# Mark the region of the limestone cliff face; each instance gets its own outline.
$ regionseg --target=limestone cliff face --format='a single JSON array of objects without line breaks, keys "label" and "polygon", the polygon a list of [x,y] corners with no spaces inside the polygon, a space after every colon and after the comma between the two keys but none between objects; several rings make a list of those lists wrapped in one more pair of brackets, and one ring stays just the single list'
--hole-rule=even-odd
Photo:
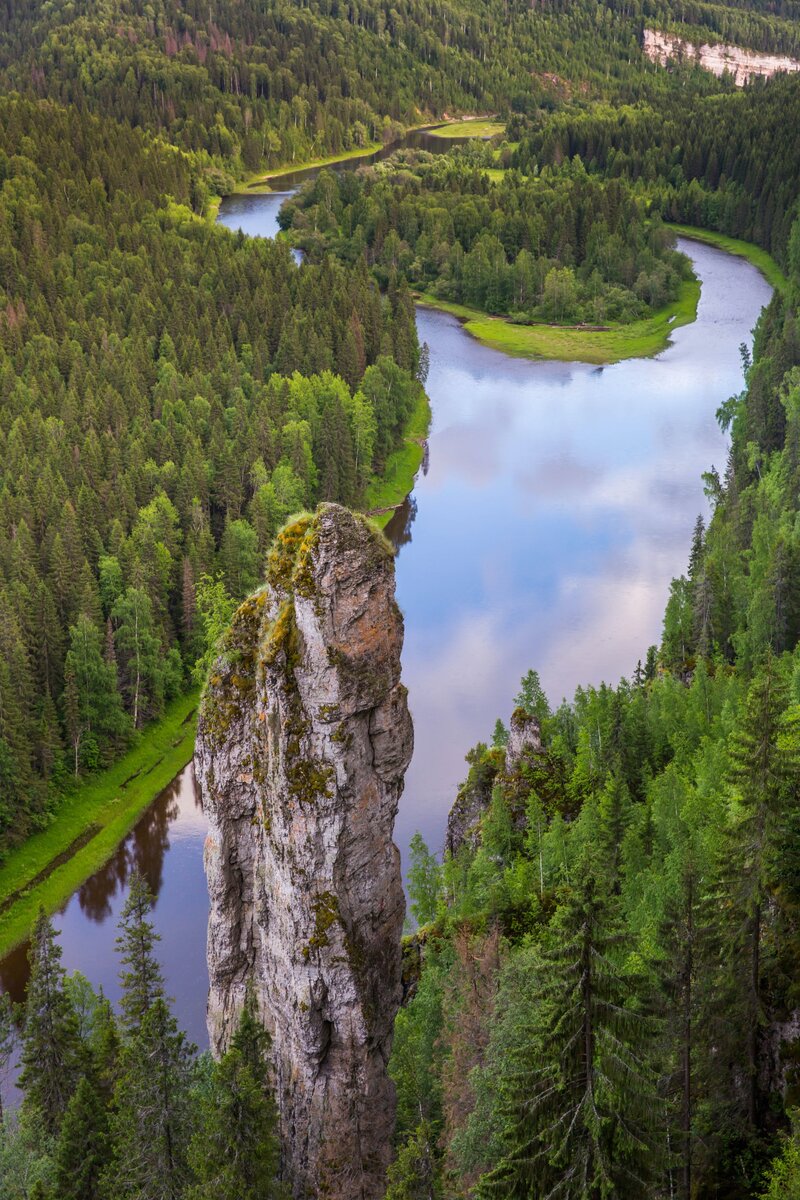
[{"label": "limestone cliff face", "polygon": [[326,505],[282,531],[270,556],[266,586],[240,607],[211,678],[200,716],[195,763],[210,828],[205,857],[211,905],[208,939],[210,986],[208,1021],[212,1047],[221,1052],[233,1031],[248,984],[252,982],[264,1020],[272,1035],[285,1174],[295,1199],[369,1200],[382,1196],[394,1118],[394,1090],[386,1072],[394,1019],[401,1000],[401,931],[405,912],[398,853],[392,841],[393,824],[414,737],[399,669],[404,625],[395,601],[393,558],[382,538],[364,520],[335,505]]}]

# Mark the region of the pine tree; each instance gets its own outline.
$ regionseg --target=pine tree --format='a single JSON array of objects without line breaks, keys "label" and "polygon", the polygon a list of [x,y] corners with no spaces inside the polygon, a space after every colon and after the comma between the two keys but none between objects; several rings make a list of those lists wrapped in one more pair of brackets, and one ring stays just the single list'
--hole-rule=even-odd
[{"label": "pine tree", "polygon": [[56,933],[44,909],[40,909],[34,928],[29,958],[31,971],[27,994],[22,1041],[22,1071],[18,1082],[25,1095],[25,1104],[39,1114],[47,1134],[57,1134],[80,1074],[82,1059],[76,1016],[65,986],[65,973],[61,963],[62,951],[56,940]]}]

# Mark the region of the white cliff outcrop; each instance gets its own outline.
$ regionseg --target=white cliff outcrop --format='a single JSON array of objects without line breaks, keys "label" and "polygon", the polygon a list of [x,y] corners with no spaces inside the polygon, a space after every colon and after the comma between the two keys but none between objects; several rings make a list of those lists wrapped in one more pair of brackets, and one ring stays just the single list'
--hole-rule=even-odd
[{"label": "white cliff outcrop", "polygon": [[699,44],[685,40],[679,36],[652,29],[645,29],[643,35],[643,49],[650,60],[666,66],[671,62],[692,62],[720,77],[727,72],[732,76],[736,85],[742,87],[753,76],[770,78],[778,72],[795,72],[800,70],[800,62],[788,56],[762,53],[726,43]]}]

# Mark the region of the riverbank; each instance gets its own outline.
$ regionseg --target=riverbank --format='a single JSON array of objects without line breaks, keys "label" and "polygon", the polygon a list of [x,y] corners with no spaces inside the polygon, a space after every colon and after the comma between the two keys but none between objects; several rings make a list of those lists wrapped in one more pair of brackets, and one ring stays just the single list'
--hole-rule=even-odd
[{"label": "riverbank", "polygon": [[682,283],[678,300],[656,312],[651,317],[624,325],[613,325],[603,330],[543,324],[518,325],[502,317],[492,317],[478,310],[444,301],[427,293],[418,293],[419,304],[452,314],[460,320],[466,332],[490,348],[518,357],[564,361],[576,361],[598,365],[609,365],[626,359],[650,357],[666,348],[673,330],[695,321],[700,294],[700,283],[694,279]]},{"label": "riverbank", "polygon": [[[280,179],[295,174],[372,156],[399,143],[404,139],[399,138],[390,143],[374,142],[334,155],[321,156],[254,173],[237,183],[229,195],[249,195],[270,194],[280,189]],[[465,118],[411,126],[404,129],[403,138],[415,132],[427,132],[438,138],[445,139],[473,138],[487,140],[504,131],[505,123],[486,118]],[[212,223],[216,221],[223,197],[212,197],[206,208],[205,215]]]},{"label": "riverbank", "polygon": [[151,803],[193,757],[197,695],[196,691],[171,703],[163,717],[145,728],[137,744],[117,763],[78,786],[66,797],[50,825],[12,852],[0,869],[0,958],[28,937],[40,905],[52,914],[95,872],[102,867]]},{"label": "riverbank", "polygon": [[406,428],[403,445],[388,457],[383,474],[374,478],[367,488],[363,508],[380,528],[385,527],[395,511],[412,491],[417,474],[423,461],[431,417],[430,401],[421,387],[417,403]]},{"label": "riverbank", "polygon": [[[270,194],[276,190],[270,183],[295,172],[316,169],[371,155],[383,148],[383,143],[373,141],[365,146],[353,149],[339,154],[319,157],[292,164],[288,164],[265,172],[257,172],[248,176],[236,184],[230,195],[249,195]],[[221,203],[224,197],[215,195],[207,204],[205,217],[213,223],[217,220]]]},{"label": "riverbank", "polygon": [[467,118],[462,120],[449,122],[431,129],[432,135],[438,138],[451,138],[472,137],[484,140],[488,140],[504,132],[506,127],[505,122],[499,121],[489,118]]},{"label": "riverbank", "polygon": [[757,245],[700,227],[670,223],[668,227],[678,235],[714,246],[738,257],[744,258],[757,268],[772,287],[777,290],[785,291],[788,286],[788,280],[777,263],[768,252]]},{"label": "riverbank", "polygon": [[[162,718],[145,728],[136,746],[111,767],[76,787],[64,800],[50,825],[13,851],[0,869],[0,959],[28,937],[40,904],[51,914],[67,901],[70,895],[106,863],[143,813],[193,757],[197,695],[196,691],[174,702]],[[415,478],[422,462],[431,414],[430,405],[423,388],[409,420],[402,445],[388,457],[383,475],[375,477],[368,487],[364,507],[382,529],[413,488]]]}]

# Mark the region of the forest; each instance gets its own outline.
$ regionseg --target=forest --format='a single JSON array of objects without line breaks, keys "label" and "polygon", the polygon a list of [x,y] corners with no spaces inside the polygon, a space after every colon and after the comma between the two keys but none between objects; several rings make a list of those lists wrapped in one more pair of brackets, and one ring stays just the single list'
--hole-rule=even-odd
[{"label": "forest", "polygon": [[720,97],[699,98],[690,106],[676,93],[654,104],[645,102],[623,107],[601,104],[584,109],[566,108],[546,120],[524,121],[520,143],[509,156],[509,163],[527,173],[546,164],[558,164],[578,156],[590,174],[635,181],[650,197],[665,219],[699,225],[754,242],[769,250],[782,265],[788,265],[790,235],[797,209],[797,181],[800,176],[800,148],[794,132],[800,115],[800,88],[796,77],[784,76],[767,83],[758,83],[722,103]]},{"label": "forest", "polygon": [[520,320],[565,323],[634,321],[678,298],[681,281],[690,275],[689,260],[674,251],[674,235],[662,224],[649,218],[645,201],[625,180],[602,181],[588,174],[577,159],[526,177],[509,170],[495,183],[474,159],[482,156],[457,149],[448,156],[405,150],[374,166],[347,173],[322,172],[284,205],[279,218],[291,241],[317,262],[333,255],[348,263],[366,259],[383,288],[398,272],[415,288],[439,298]]},{"label": "forest", "polygon": [[193,214],[194,171],[182,156],[125,127],[66,109],[11,98],[0,103],[0,238],[3,286],[0,312],[0,853],[46,822],[70,778],[106,763],[190,681],[192,669],[205,650],[204,620],[219,592],[240,600],[259,582],[266,549],[287,515],[322,498],[358,505],[366,484],[397,443],[417,396],[418,350],[411,297],[402,281],[382,300],[364,265],[295,265],[287,246],[235,236]]},{"label": "forest", "polygon": [[[749,240],[771,252],[790,278],[760,319],[742,393],[722,402],[717,419],[732,438],[727,468],[704,477],[713,517],[695,525],[686,572],[670,586],[661,641],[620,684],[579,689],[571,702],[551,707],[532,668],[522,677],[514,718],[537,724],[542,743],[514,759],[502,721],[470,753],[457,803],[476,819],[440,860],[416,837],[408,886],[413,927],[404,945],[409,1000],[399,1015],[390,1069],[398,1091],[398,1126],[386,1200],[566,1197],[570,1200],[785,1200],[800,1193],[800,1089],[795,1032],[800,966],[800,242],[800,79],[785,77],[736,89],[688,64],[661,71],[640,50],[645,25],[774,52],[798,53],[797,2],[477,0],[310,0],[306,3],[19,0],[0,11],[0,859],[51,819],[75,784],[122,753],[172,697],[201,682],[220,624],[260,580],[271,539],[291,514],[327,498],[356,507],[399,443],[425,378],[411,288],[523,320],[629,321],[671,300],[686,272],[667,225],[680,220]],[[146,883],[136,878],[122,916],[119,945],[123,999],[119,1013],[84,979],[63,970],[56,930],[43,912],[34,933],[27,1004],[20,1014],[0,995],[0,1067],[10,1062],[22,1028],[21,1110],[0,1131],[0,1200],[270,1200],[281,1196],[268,1040],[249,1003],[228,1053],[214,1064],[182,1035],[165,993]],[[210,201],[254,173],[383,141],[447,113],[493,112],[508,122],[507,144],[438,156],[410,153],[358,174],[321,173],[284,211],[284,229],[307,256],[298,267],[285,240],[244,239],[207,220]]]},{"label": "forest", "polygon": [[[19,1085],[25,1098],[16,1124],[0,1138],[0,1198],[57,1196],[57,1200],[115,1200],[123,1196],[157,1196],[179,1200],[287,1200],[278,1178],[279,1151],[269,1063],[270,1039],[249,997],[228,1051],[217,1063],[198,1051],[179,1029],[166,993],[151,914],[154,899],[144,878],[135,873],[120,919],[117,943],[123,992],[118,1014],[79,972],[66,975],[55,928],[42,910],[34,930],[31,975],[24,1016]],[[11,1052],[15,1015],[6,995],[0,995],[0,1065],[4,1065]]]},{"label": "forest", "polygon": [[[216,185],[266,168],[392,139],[404,127],[440,117],[447,111],[548,112],[575,89],[585,95],[613,95],[623,102],[660,95],[669,84],[665,75],[651,66],[640,48],[641,19],[632,21],[628,7],[598,6],[591,1],[544,0],[533,9],[525,0],[439,0],[435,2],[368,0],[342,5],[336,0],[310,0],[298,6],[274,0],[214,3],[213,10],[198,2],[111,0],[98,3],[57,0],[44,6],[23,0],[0,11],[0,75],[6,88],[113,117],[127,125],[152,131],[197,154]],[[688,86],[691,93],[718,92],[719,84],[695,71]]]}]

